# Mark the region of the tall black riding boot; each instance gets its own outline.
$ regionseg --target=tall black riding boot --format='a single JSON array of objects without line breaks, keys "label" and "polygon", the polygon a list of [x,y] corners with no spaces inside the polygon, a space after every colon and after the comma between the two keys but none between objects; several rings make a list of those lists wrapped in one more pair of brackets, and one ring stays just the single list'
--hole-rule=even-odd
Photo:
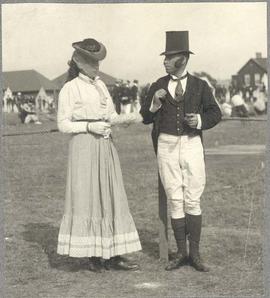
[{"label": "tall black riding boot", "polygon": [[193,266],[197,271],[208,272],[209,268],[204,265],[200,257],[199,250],[199,245],[201,233],[202,220],[202,216],[200,215],[194,215],[186,214],[187,231],[189,235],[189,261],[192,267]]},{"label": "tall black riding boot", "polygon": [[178,268],[183,265],[187,264],[188,259],[187,255],[186,238],[186,229],[185,218],[183,218],[175,219],[171,218],[171,223],[175,238],[178,250],[177,255],[175,259],[170,261],[166,267],[165,270],[170,271]]}]

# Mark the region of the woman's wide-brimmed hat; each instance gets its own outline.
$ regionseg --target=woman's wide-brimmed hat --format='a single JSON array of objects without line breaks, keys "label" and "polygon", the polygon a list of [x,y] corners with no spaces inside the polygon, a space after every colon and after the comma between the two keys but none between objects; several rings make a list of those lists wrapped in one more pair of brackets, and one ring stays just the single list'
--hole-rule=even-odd
[{"label": "woman's wide-brimmed hat", "polygon": [[99,42],[94,39],[90,38],[86,39],[85,39],[82,41],[72,43],[72,47],[76,49],[79,53],[83,54],[92,59],[96,61],[98,61],[103,60],[106,56],[107,51],[106,50],[105,46],[100,42]]},{"label": "woman's wide-brimmed hat", "polygon": [[171,55],[181,53],[186,53],[195,54],[189,50],[189,32],[187,31],[167,31],[166,34],[166,50],[159,55]]}]

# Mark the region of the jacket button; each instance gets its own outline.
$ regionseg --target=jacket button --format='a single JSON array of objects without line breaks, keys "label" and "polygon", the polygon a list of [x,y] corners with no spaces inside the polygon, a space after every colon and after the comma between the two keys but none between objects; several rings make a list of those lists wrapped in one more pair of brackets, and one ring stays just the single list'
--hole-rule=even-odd
[{"label": "jacket button", "polygon": [[177,114],[177,118],[178,117],[181,115]]}]

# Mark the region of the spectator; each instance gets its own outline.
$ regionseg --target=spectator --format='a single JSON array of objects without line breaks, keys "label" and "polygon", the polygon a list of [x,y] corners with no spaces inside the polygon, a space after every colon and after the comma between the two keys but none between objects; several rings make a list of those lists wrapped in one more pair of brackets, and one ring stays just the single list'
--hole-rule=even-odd
[{"label": "spectator", "polygon": [[112,97],[115,107],[115,109],[118,115],[119,114],[121,113],[121,88],[120,83],[121,85],[121,80],[117,79],[119,80],[116,80],[115,84],[112,91]]},{"label": "spectator", "polygon": [[26,101],[20,105],[20,118],[22,122],[22,123],[27,124],[31,122],[33,122],[36,124],[41,124],[41,123],[38,118],[36,114],[34,106],[30,101]]},{"label": "spectator", "polygon": [[138,84],[138,80],[135,79],[133,82],[133,84],[130,90],[131,99],[133,107],[133,111],[137,111],[136,112],[140,111],[139,94]]},{"label": "spectator", "polygon": [[39,111],[43,110],[42,109],[42,100],[41,96],[38,96],[37,101],[37,106]]},{"label": "spectator", "polygon": [[8,96],[6,101],[7,105],[7,111],[10,112],[12,111],[13,113],[13,106],[12,101],[13,101],[11,97],[9,96]]},{"label": "spectator", "polygon": [[46,100],[43,96],[42,101],[42,110],[43,112],[46,108]]},{"label": "spectator", "polygon": [[265,113],[266,109],[266,106],[265,101],[266,103],[265,97],[266,97],[265,93],[263,89],[263,86],[259,86],[254,90],[253,95],[253,100],[254,98],[253,105],[254,109],[257,114],[257,115],[261,115]]},{"label": "spectator", "polygon": [[245,88],[244,91],[245,96],[244,97],[247,102],[252,102],[253,100],[253,88],[250,86],[249,86]]},{"label": "spectator", "polygon": [[18,92],[15,96],[14,98],[17,109],[19,113],[18,115],[21,120],[21,106],[24,102],[24,96],[20,93],[22,92]]},{"label": "spectator", "polygon": [[130,92],[129,81],[126,82],[128,83],[123,84],[121,88],[121,109],[122,113],[127,114],[131,113],[131,99]]},{"label": "spectator", "polygon": [[50,115],[51,114],[54,112],[54,98],[51,96],[47,96],[47,111]]},{"label": "spectator", "polygon": [[231,116],[232,112],[232,108],[231,104],[227,103],[224,97],[223,100],[222,98],[220,102],[220,106],[222,113],[222,115],[229,117]]},{"label": "spectator", "polygon": [[241,91],[238,89],[237,89],[231,99],[232,107],[232,112],[231,116],[234,117],[248,117],[248,111],[247,106],[246,106],[243,98],[241,95]]}]

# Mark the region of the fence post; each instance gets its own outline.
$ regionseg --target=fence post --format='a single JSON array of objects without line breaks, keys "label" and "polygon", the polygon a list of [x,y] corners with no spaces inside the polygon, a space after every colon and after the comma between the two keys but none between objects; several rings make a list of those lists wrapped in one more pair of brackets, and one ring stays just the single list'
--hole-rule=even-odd
[{"label": "fence post", "polygon": [[160,176],[158,176],[158,186],[159,206],[159,252],[160,260],[168,262],[168,225],[167,206],[167,198],[165,193],[164,188],[160,179]]}]

